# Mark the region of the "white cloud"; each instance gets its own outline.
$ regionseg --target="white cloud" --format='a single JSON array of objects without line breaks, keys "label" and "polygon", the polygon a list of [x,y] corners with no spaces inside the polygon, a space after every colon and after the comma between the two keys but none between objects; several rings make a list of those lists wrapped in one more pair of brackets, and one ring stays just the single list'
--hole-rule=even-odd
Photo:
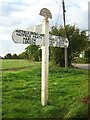
[{"label": "white cloud", "polygon": [[1,52],[0,50],[0,54],[3,58],[7,53],[15,54],[15,53],[19,54],[23,52],[27,46],[28,45],[22,45],[24,44],[20,45],[22,44],[16,44],[11,40],[6,41],[8,40],[6,40],[2,41],[4,40],[0,40],[0,46]]},{"label": "white cloud", "polygon": [[[28,28],[33,25],[41,24],[43,17],[40,16],[39,13],[42,8],[47,8],[51,11],[52,15],[52,20],[50,20],[50,25],[55,25],[56,23],[60,25],[61,23],[63,26],[62,8],[59,4],[62,4],[62,0],[12,0],[1,0],[0,3],[0,42],[2,45],[2,47],[0,45],[0,48],[4,48],[3,49],[3,53],[0,50],[0,55],[2,54],[6,54],[8,52],[14,53],[14,52],[18,53],[23,51],[25,47],[24,45],[16,45],[12,40],[11,35],[12,37],[12,32],[16,29],[24,29]],[[90,0],[65,0],[66,10],[66,19],[67,23],[72,24],[76,24],[79,28],[83,29],[87,29],[88,19],[88,1]]]},{"label": "white cloud", "polygon": [[88,0],[84,1],[85,0],[77,0],[79,1],[75,0],[71,0],[73,1],[71,2],[73,6],[72,6],[69,8],[67,8],[66,16],[67,20],[67,23],[71,24],[75,24],[81,29],[88,29]]},{"label": "white cloud", "polygon": [[84,29],[86,28],[87,30],[88,25],[87,27],[88,23],[88,13],[84,11],[80,10],[77,10],[79,9],[74,7],[72,8],[67,12],[67,17],[66,15],[68,23],[71,24],[76,24],[79,28]]}]

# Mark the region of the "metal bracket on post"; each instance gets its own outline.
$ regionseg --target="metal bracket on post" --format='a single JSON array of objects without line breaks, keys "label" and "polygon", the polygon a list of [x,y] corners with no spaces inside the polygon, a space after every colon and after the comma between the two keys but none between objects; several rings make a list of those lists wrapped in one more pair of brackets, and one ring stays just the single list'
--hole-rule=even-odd
[{"label": "metal bracket on post", "polygon": [[41,90],[41,102],[42,106],[43,106],[47,105],[48,101],[48,71],[49,57],[49,23],[48,18],[49,18],[53,19],[52,18],[51,12],[46,8],[42,8],[44,9],[41,9],[39,16],[40,15],[44,17],[43,26],[43,28],[42,33],[45,34],[45,45],[42,46],[42,75]]}]

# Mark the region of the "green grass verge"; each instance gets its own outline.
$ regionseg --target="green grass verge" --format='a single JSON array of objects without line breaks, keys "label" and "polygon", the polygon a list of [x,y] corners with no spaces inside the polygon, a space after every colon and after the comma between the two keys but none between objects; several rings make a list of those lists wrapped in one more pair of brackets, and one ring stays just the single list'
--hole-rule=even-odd
[{"label": "green grass verge", "polygon": [[3,113],[2,112],[3,118],[37,118],[35,119],[44,118],[55,118],[65,119],[68,118],[83,118],[87,116],[88,109],[88,106],[82,103],[82,101],[83,97],[87,96],[88,92],[88,72],[84,70],[75,69],[69,68],[71,69],[66,69],[53,66],[50,66],[49,71],[49,82],[48,80],[49,88],[49,103],[47,106],[43,107],[42,107],[40,101],[41,103],[41,67],[40,63],[34,63],[30,69],[26,69],[18,71],[4,71],[2,75],[3,81],[2,86],[3,84],[3,101],[2,99],[3,105],[2,107]]},{"label": "green grass verge", "polygon": [[[3,68],[1,69],[14,68],[18,68],[22,67],[31,66],[33,63],[34,65],[34,63],[27,60],[20,59],[22,60],[16,59],[10,59],[12,60],[8,59],[2,59],[2,66],[0,66],[1,67]],[[0,59],[0,61],[1,61],[1,60]]]}]

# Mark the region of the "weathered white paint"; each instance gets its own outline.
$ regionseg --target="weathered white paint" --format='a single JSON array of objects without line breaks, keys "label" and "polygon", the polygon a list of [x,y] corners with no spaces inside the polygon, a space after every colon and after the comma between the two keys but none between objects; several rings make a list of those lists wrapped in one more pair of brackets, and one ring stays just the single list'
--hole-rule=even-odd
[{"label": "weathered white paint", "polygon": [[43,32],[44,35],[45,33],[45,44],[46,45],[42,46],[42,75],[41,90],[41,102],[42,106],[43,106],[47,105],[48,99],[48,71],[49,57],[49,23],[48,18],[45,18],[43,22],[42,31],[43,29],[42,33]]},{"label": "weathered white paint", "polygon": [[50,11],[46,8],[42,8],[39,15],[40,15],[46,18],[51,18],[52,20],[52,15]]},{"label": "weathered white paint", "polygon": [[35,32],[32,32],[24,30],[20,30],[16,29],[18,30],[13,31],[12,36],[12,38],[15,43],[24,44],[37,45],[43,45],[44,43],[44,34],[40,34]]}]

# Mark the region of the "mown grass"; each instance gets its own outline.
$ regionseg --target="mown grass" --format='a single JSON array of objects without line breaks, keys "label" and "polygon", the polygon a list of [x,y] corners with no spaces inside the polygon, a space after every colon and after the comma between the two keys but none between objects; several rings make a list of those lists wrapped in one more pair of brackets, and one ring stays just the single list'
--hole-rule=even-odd
[{"label": "mown grass", "polygon": [[34,63],[31,68],[17,71],[4,71],[2,75],[3,81],[2,83],[3,87],[3,99],[2,97],[3,107],[2,105],[3,114],[2,112],[3,118],[37,118],[35,119],[44,118],[49,118],[53,119],[58,118],[63,119],[67,118],[71,119],[76,118],[83,118],[87,117],[88,111],[88,106],[82,102],[83,97],[87,96],[88,92],[88,72],[84,70],[75,69],[71,68],[68,69],[56,67],[54,66],[50,66],[49,71],[49,82],[48,80],[49,88],[49,102],[47,106],[43,107],[41,105],[41,67],[40,63]]},{"label": "mown grass", "polygon": [[[2,62],[2,66],[0,66],[1,67],[3,68],[1,69],[13,68],[17,68],[29,66],[33,65],[33,62],[26,60],[20,59],[22,60],[18,59],[10,59],[12,60],[8,59],[3,59]],[[1,61],[1,60],[0,59],[0,61]]]}]

